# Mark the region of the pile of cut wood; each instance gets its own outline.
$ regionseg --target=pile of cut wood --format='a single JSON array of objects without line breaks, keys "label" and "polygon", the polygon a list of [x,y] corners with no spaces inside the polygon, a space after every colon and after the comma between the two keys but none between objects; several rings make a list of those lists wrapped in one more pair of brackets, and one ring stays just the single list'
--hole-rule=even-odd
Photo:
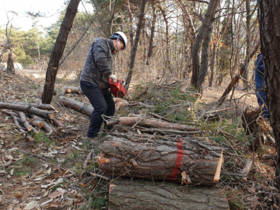
[{"label": "pile of cut wood", "polygon": [[44,129],[48,136],[54,131],[54,127],[62,127],[63,125],[59,120],[54,117],[56,112],[53,106],[46,104],[25,103],[23,102],[0,102],[0,109],[6,109],[2,111],[11,116],[14,120],[16,126],[19,131],[23,136],[31,141],[33,139],[30,134],[32,132],[38,133],[38,129]]}]

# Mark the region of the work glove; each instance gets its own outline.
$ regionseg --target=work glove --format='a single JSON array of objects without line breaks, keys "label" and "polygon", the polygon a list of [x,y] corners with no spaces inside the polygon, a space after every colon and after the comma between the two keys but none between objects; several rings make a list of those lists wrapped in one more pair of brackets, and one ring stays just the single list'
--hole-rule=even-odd
[{"label": "work glove", "polygon": [[117,78],[116,75],[112,74],[108,77],[112,79],[114,83],[117,82]]}]

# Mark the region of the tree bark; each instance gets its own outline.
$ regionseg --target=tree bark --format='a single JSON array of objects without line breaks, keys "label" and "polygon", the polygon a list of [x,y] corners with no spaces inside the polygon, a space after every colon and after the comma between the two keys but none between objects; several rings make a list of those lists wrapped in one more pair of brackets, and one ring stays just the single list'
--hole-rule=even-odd
[{"label": "tree bark", "polygon": [[42,96],[42,103],[46,104],[50,104],[51,103],[54,90],[54,87],[57,73],[59,66],[59,62],[63,54],[66,44],[69,33],[72,27],[73,22],[75,17],[80,0],[71,0],[67,8],[65,16],[63,21],[55,44],[54,49],[51,55],[46,74],[44,89]]},{"label": "tree bark", "polygon": [[109,185],[109,210],[116,210],[120,209],[125,210],[159,210],[157,209],[166,210],[192,210],[196,209],[219,210],[229,210],[229,205],[226,197],[222,190],[217,188],[201,187],[180,186],[174,183],[145,180],[134,180],[116,179]]},{"label": "tree bark", "polygon": [[139,17],[139,20],[137,25],[136,34],[132,50],[131,51],[129,67],[129,71],[126,80],[126,88],[128,91],[129,87],[132,77],[135,60],[138,44],[140,36],[142,25],[142,24],[144,17],[145,8],[146,2],[148,0],[142,0],[141,3],[141,9]]},{"label": "tree bark", "polygon": [[279,110],[280,102],[279,92],[280,88],[280,78],[279,74],[280,70],[280,61],[279,57],[280,53],[280,15],[279,13],[280,9],[280,5],[279,0],[258,0],[259,7],[258,10],[258,15],[260,31],[261,47],[261,51],[264,59],[265,69],[265,74],[264,76],[266,84],[266,97],[268,105],[268,109],[270,114],[270,123],[272,127],[275,139],[277,155],[276,160],[276,180],[278,188],[280,189],[280,124],[280,108]]},{"label": "tree bark", "polygon": [[91,117],[91,114],[93,110],[93,107],[91,105],[87,104],[81,102],[70,98],[65,98],[67,97],[60,96],[59,101],[59,102],[65,106],[73,108],[75,110],[85,114],[90,117]]},{"label": "tree bark", "polygon": [[191,184],[204,185],[214,185],[219,181],[221,165],[223,159],[222,150],[219,146],[216,146],[205,141],[201,138],[187,137],[173,139],[169,139],[164,137],[156,137],[149,135],[140,135],[138,136],[134,134],[134,136],[126,136],[120,137],[110,136],[106,137],[101,149],[102,155],[96,158],[99,164],[99,168],[105,172],[105,175],[109,175],[115,177],[120,176],[160,180],[167,180],[179,182],[182,180],[181,173],[185,171],[189,179]]}]

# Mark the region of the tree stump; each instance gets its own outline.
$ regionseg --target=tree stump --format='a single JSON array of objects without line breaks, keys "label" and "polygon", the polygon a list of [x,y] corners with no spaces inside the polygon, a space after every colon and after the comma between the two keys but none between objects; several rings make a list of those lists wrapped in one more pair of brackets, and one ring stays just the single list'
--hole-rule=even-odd
[{"label": "tree stump", "polygon": [[[220,171],[223,159],[222,150],[216,143],[210,143],[201,138],[191,136],[179,138],[169,138],[161,136],[156,137],[149,135],[134,135],[128,136],[122,135],[122,137],[109,136],[105,138],[104,142],[101,149],[102,154],[96,158],[99,164],[99,168],[105,172],[105,175],[114,177],[121,176],[147,179],[162,180],[167,180],[199,185],[214,185],[219,181],[220,175]],[[181,173],[185,173],[185,176],[181,176]]]},{"label": "tree stump", "polygon": [[256,137],[256,141],[254,143],[254,148],[257,149],[258,147],[263,145],[263,141],[265,144],[266,142],[267,137],[273,144],[274,139],[268,133],[272,133],[272,129],[268,121],[261,115],[263,107],[264,106],[262,106],[257,109],[253,109],[252,107],[248,106],[243,113],[242,118],[242,125],[246,134],[247,135],[251,135],[255,137]]},{"label": "tree stump", "polygon": [[215,188],[203,187],[199,186],[195,187],[187,186],[180,186],[174,183],[166,182],[153,182],[149,180],[129,180],[117,179],[110,184],[109,191],[109,209],[112,210],[151,210],[190,210],[204,209],[211,210],[229,210],[229,205],[227,199],[222,190]]}]

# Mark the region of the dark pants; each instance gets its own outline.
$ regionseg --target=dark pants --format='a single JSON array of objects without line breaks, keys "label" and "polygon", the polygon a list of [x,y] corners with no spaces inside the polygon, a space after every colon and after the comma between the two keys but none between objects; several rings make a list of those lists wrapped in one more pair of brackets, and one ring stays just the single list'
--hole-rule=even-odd
[{"label": "dark pants", "polygon": [[112,96],[109,90],[107,89],[103,90],[99,89],[97,85],[93,84],[84,81],[80,81],[80,85],[83,92],[87,97],[92,105],[94,109],[91,116],[89,130],[88,128],[87,136],[90,137],[95,137],[100,130],[103,120],[101,116],[103,114],[107,116],[113,116],[115,111],[115,104],[113,100]]}]

